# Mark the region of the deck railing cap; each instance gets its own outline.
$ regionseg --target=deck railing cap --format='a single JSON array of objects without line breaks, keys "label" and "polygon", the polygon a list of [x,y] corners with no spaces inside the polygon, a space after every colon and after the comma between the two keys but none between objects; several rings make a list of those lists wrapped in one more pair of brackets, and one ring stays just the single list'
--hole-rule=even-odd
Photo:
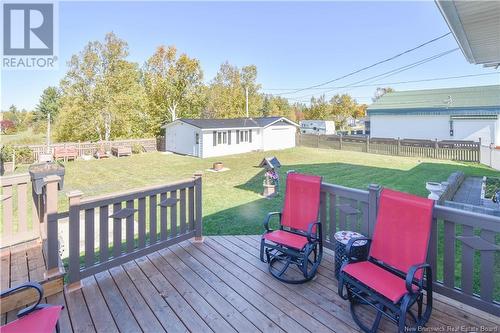
[{"label": "deck railing cap", "polygon": [[72,190],[74,191],[67,192],[66,195],[68,198],[79,197],[83,195],[83,192],[79,190]]}]

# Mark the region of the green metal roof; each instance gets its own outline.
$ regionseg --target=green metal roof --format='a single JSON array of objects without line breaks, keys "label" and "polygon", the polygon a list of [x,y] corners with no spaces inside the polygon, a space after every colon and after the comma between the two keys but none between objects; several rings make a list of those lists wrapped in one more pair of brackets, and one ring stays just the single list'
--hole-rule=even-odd
[{"label": "green metal roof", "polygon": [[482,86],[440,89],[404,91],[400,91],[388,93],[368,107],[368,114],[426,114],[469,114],[473,113],[490,114],[500,112],[500,85],[493,85],[489,86]]}]

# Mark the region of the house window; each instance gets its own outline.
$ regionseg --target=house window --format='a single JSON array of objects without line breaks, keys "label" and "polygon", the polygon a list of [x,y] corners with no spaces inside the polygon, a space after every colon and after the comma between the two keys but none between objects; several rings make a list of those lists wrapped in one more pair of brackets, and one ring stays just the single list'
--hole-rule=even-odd
[{"label": "house window", "polygon": [[216,135],[217,137],[217,144],[228,144],[228,132],[224,131],[218,131]]},{"label": "house window", "polygon": [[199,133],[196,133],[195,136],[195,143],[198,144],[199,144]]},{"label": "house window", "polygon": [[238,141],[243,142],[249,142],[249,132],[248,130],[244,130],[239,132],[240,136],[240,140]]}]

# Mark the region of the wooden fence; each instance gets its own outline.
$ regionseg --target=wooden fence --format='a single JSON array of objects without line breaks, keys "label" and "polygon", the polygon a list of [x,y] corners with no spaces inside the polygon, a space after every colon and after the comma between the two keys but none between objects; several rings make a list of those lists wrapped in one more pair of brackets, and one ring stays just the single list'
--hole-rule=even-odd
[{"label": "wooden fence", "polygon": [[94,142],[72,142],[56,143],[50,144],[49,148],[45,145],[15,145],[16,148],[23,147],[28,147],[32,152],[34,161],[38,160],[38,155],[48,153],[52,154],[55,147],[75,147],[77,150],[78,156],[88,155],[93,156],[100,148],[110,152],[112,147],[118,147],[138,145],[143,147],[144,151],[156,151],[157,149],[158,140],[154,138],[149,139],[134,139],[110,141]]},{"label": "wooden fence", "polygon": [[360,136],[324,135],[302,134],[298,134],[296,141],[298,145],[317,148],[327,148],[371,153],[387,155],[429,158],[463,161],[474,162],[479,162],[480,158],[480,142],[466,141],[441,141],[404,139],[372,138]]},{"label": "wooden fence", "polygon": [[29,173],[24,173],[4,177],[0,177],[1,195],[1,215],[2,219],[0,241],[1,247],[7,247],[30,239],[34,239],[40,236],[40,222],[37,212],[37,207],[38,197],[33,192]]},{"label": "wooden fence", "polygon": [[[494,314],[500,313],[500,289],[498,277],[494,274],[498,267],[498,262],[494,257],[500,253],[499,241],[500,237],[500,217],[460,210],[440,205],[435,205],[429,250],[428,261],[432,265],[434,291],[484,311]],[[380,188],[376,185],[371,185],[367,191],[323,183],[321,191],[321,198],[320,219],[322,223],[325,246],[334,250],[334,232],[341,230],[354,230],[371,237],[375,226],[378,206],[378,196]]]}]

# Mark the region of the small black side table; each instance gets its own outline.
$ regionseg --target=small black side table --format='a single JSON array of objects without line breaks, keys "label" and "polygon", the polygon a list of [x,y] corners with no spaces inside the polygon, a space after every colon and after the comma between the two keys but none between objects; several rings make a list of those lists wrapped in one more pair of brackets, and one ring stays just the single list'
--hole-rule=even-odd
[{"label": "small black side table", "polygon": [[[347,244],[351,238],[365,237],[361,234],[353,231],[339,231],[334,234],[335,242],[335,276],[338,280],[340,268],[342,264],[347,259],[346,252],[345,254]],[[353,256],[358,257],[366,257],[368,249],[367,241],[363,240],[364,241],[359,241],[354,244],[351,251]]]}]

